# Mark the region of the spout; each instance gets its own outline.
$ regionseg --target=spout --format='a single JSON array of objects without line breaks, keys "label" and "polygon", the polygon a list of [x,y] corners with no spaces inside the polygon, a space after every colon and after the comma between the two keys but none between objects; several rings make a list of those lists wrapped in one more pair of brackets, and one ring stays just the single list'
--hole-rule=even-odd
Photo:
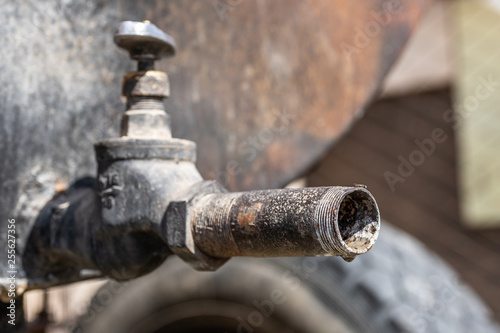
[{"label": "spout", "polygon": [[367,252],[374,244],[378,236],[380,225],[380,217],[378,208],[374,198],[364,187],[319,187],[315,188],[272,190],[234,193],[215,193],[206,195],[199,200],[194,207],[190,219],[194,242],[201,251],[210,256],[218,258],[229,258],[235,256],[273,257],[284,256],[307,256],[330,255],[341,256],[348,261],[360,254]]}]

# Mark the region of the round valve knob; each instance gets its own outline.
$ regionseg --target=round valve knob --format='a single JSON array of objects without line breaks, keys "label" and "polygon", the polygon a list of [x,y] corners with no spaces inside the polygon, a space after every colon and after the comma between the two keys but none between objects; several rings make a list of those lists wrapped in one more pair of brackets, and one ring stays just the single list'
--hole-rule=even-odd
[{"label": "round valve knob", "polygon": [[[151,69],[154,61],[164,57],[173,56],[176,52],[176,46],[173,38],[148,21],[139,22],[135,21],[122,21],[114,37],[114,42],[120,47],[128,51],[132,59],[139,61],[139,69]],[[149,68],[140,68],[145,66]]]}]

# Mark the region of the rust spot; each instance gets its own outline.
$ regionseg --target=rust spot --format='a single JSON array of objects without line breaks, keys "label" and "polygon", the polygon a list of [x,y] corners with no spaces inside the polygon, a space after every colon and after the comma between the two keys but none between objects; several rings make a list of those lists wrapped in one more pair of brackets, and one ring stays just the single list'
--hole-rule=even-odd
[{"label": "rust spot", "polygon": [[237,218],[237,219],[239,223],[242,228],[246,228],[249,226],[254,226],[255,217],[256,213],[255,211],[250,211],[252,212],[244,213],[240,213]]},{"label": "rust spot", "polygon": [[255,223],[257,212],[261,210],[262,205],[261,203],[257,203],[252,207],[238,214],[237,219],[241,229],[242,229],[249,232],[256,229],[254,228],[256,227]]}]

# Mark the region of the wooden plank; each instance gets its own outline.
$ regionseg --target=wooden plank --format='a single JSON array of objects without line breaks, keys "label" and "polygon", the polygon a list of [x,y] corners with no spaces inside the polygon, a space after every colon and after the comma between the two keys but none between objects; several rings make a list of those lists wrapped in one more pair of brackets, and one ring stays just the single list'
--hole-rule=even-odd
[{"label": "wooden plank", "polygon": [[456,128],[457,134],[459,166],[458,173],[460,181],[460,194],[463,220],[469,227],[484,228],[500,227],[500,178],[498,170],[500,166],[500,134],[498,128],[500,121],[500,45],[498,41],[498,33],[500,29],[500,11],[489,5],[487,1],[473,1],[461,0],[456,2],[454,13],[454,26],[461,37],[455,44],[460,66],[456,80],[455,102],[464,116],[461,117],[461,124]]},{"label": "wooden plank", "polygon": [[[357,165],[364,173],[365,177],[370,177],[378,180],[384,187],[386,192],[394,196],[406,196],[421,203],[426,208],[437,212],[448,218],[456,217],[457,206],[455,202],[445,199],[452,195],[452,190],[444,190],[435,185],[433,181],[427,177],[416,167],[413,174],[405,179],[404,183],[394,184],[395,192],[392,191],[384,175],[388,171],[397,173],[397,168],[400,163],[397,158],[390,159],[378,153],[359,142],[357,142],[350,137],[346,137],[343,141],[336,149],[336,158],[346,161],[352,165]],[[365,182],[361,178],[358,182]]]},{"label": "wooden plank", "polygon": [[[394,112],[394,110],[386,110],[386,108],[377,108],[376,112],[371,112],[367,117],[375,119],[384,124],[395,131],[395,132],[400,134],[402,140],[407,140],[412,143],[416,139],[422,140],[430,137],[433,129],[438,128],[442,129],[448,138],[453,134],[450,126],[443,122],[441,125],[435,126],[431,124],[425,119],[422,119],[415,110],[408,110],[404,103],[398,101],[394,101],[390,103],[392,108],[397,107],[400,112]],[[446,158],[452,163],[454,163],[454,156],[453,152],[454,148],[454,143],[450,140],[446,140],[439,145],[443,148],[442,158]]]},{"label": "wooden plank", "polygon": [[[419,148],[414,142],[410,142],[406,140],[401,140],[400,136],[389,128],[368,118],[366,121],[362,121],[355,126],[349,135],[351,137],[386,156],[394,160],[394,152],[399,152],[403,157],[407,158],[412,151]],[[430,157],[425,160],[425,167],[420,168],[422,173],[429,177],[438,184],[442,184],[448,188],[453,189],[456,181],[456,176],[449,160],[443,159],[439,151],[443,148],[438,144],[436,144],[434,153]]]}]

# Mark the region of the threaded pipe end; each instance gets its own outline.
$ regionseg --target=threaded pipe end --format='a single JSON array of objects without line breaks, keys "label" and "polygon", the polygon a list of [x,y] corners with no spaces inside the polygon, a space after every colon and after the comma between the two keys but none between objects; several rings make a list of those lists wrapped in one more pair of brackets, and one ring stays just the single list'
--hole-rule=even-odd
[{"label": "threaded pipe end", "polygon": [[374,244],[378,237],[380,226],[380,214],[375,200],[371,194],[366,189],[358,187],[333,187],[322,197],[315,210],[314,214],[317,236],[320,243],[325,252],[332,254],[340,255],[349,262],[356,256],[367,252]]}]

